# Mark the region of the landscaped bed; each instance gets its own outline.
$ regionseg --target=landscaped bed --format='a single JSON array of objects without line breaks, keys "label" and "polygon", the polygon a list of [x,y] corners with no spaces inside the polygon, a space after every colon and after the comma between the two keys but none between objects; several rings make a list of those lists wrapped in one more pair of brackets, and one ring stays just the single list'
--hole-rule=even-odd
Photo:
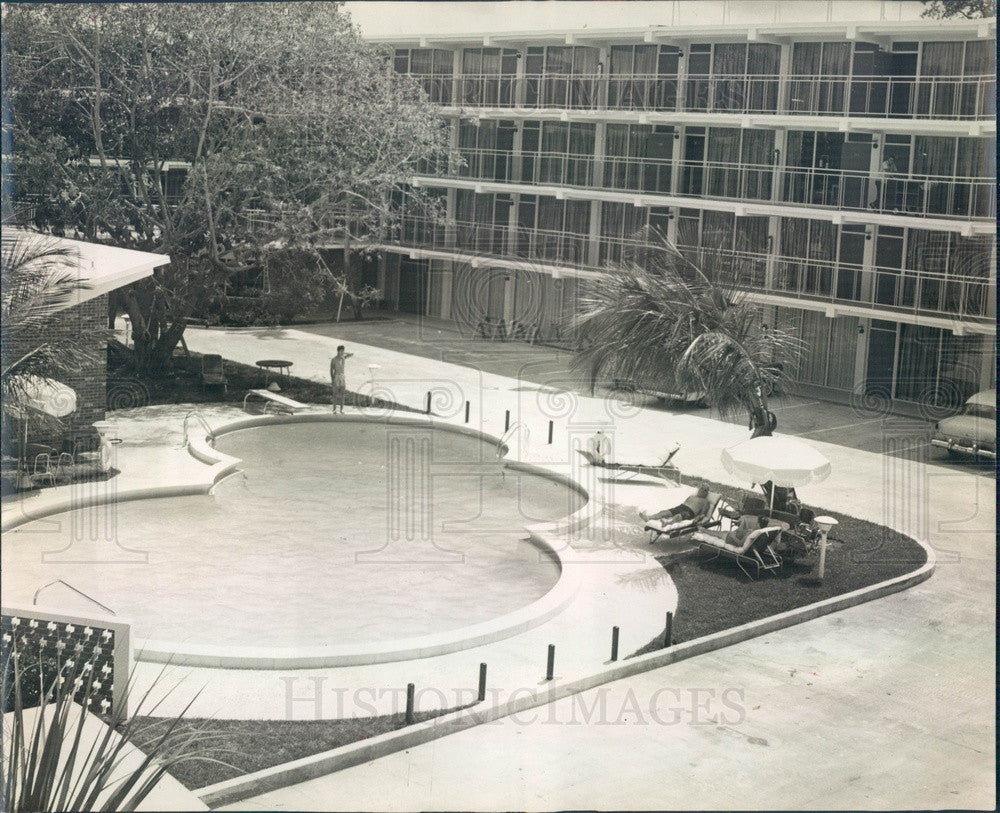
[{"label": "landscaped bed", "polygon": [[[783,558],[781,568],[772,572],[763,572],[751,582],[732,560],[724,557],[712,558],[711,554],[682,539],[660,545],[665,552],[655,557],[669,574],[678,592],[678,607],[673,620],[672,639],[674,643],[685,642],[873,585],[915,571],[927,561],[926,551],[915,540],[883,526],[823,509],[819,512],[838,520],[828,539],[824,579],[820,585],[809,578],[816,566],[816,554],[798,559]],[[662,648],[664,641],[662,634],[634,654],[641,655]],[[712,484],[726,493],[734,489]]]},{"label": "landscaped bed", "polygon": [[[373,717],[332,720],[233,720],[191,719],[181,721],[174,731],[178,738],[197,733],[197,741],[211,744],[195,746],[192,759],[183,761],[171,770],[171,774],[189,789],[196,789],[401,729],[407,725],[404,713]],[[137,730],[131,741],[140,748],[162,736],[170,721],[162,718],[140,717],[135,721]],[[458,711],[465,706],[443,710],[413,713],[414,724]]]}]

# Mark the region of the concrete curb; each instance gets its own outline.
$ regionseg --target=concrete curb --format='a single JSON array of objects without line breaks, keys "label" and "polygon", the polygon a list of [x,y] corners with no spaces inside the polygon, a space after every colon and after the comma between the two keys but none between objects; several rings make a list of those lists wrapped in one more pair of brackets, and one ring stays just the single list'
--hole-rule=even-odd
[{"label": "concrete curb", "polygon": [[218,807],[345,769],[460,731],[550,703],[595,687],[713,651],[908,589],[930,578],[936,566],[936,557],[930,546],[914,539],[924,550],[928,560],[915,571],[854,591],[628,660],[595,673],[553,685],[541,692],[487,707],[474,707],[449,714],[373,738],[222,782],[194,791],[198,797],[210,807]]}]

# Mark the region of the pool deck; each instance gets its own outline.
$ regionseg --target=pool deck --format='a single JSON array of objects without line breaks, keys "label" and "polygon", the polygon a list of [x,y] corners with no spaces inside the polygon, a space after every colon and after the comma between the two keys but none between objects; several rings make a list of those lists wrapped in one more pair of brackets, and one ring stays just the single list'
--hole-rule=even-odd
[{"label": "pool deck", "polygon": [[[543,712],[525,713],[237,804],[232,809],[502,809],[726,807],[777,808],[994,807],[995,481],[979,472],[822,442],[837,432],[825,432],[808,439],[832,461],[833,475],[802,494],[810,503],[896,528],[933,546],[939,563],[933,578],[910,590],[556,702]],[[572,469],[572,443],[602,427],[613,436],[616,459],[648,462],[677,440],[683,445],[675,460],[683,472],[742,487],[721,466],[720,451],[748,436],[745,428],[708,417],[580,395],[557,372],[541,371],[531,348],[506,347],[520,376],[489,374],[468,366],[358,343],[329,327],[330,336],[295,330],[188,330],[189,347],[247,363],[278,356],[292,360],[295,375],[327,381],[329,359],[338,343],[349,344],[348,386],[356,390],[368,377],[368,365],[377,363],[377,390],[418,409],[431,389],[433,406],[447,420],[463,424],[465,400],[471,404],[471,425],[489,434],[502,435],[507,410],[531,430],[514,452],[521,459]],[[528,691],[539,687],[552,631],[543,625],[527,635],[488,645],[497,649],[388,665],[380,675],[306,670],[285,673],[176,669],[190,688],[209,681],[198,707],[223,717],[315,716],[320,696],[325,717],[342,687],[473,687],[479,661],[491,662],[491,684]],[[117,447],[120,489],[204,479],[204,468],[179,448],[182,407],[158,407],[118,415],[124,445]],[[600,618],[565,616],[575,634],[559,638],[557,677],[563,679],[595,663],[606,644],[604,632],[593,640],[584,630],[610,627],[616,605],[642,599],[637,591],[593,604]],[[630,510],[663,507],[663,488],[594,481],[600,501]],[[201,408],[213,426],[239,415],[239,409]],[[891,418],[881,422],[883,445],[906,432]],[[29,511],[59,498],[57,488],[23,501]],[[644,618],[663,605],[651,599],[648,608],[626,605],[629,616]],[[697,708],[732,717],[726,724],[698,719]],[[554,420],[554,443],[546,444],[548,420]],[[608,713],[580,714],[604,703]],[[19,505],[5,506],[4,523]]]}]

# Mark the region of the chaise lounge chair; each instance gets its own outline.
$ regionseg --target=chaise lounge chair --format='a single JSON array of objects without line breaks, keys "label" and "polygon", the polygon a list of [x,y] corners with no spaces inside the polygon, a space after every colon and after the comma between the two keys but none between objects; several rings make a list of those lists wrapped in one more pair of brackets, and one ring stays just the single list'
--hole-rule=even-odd
[{"label": "chaise lounge chair", "polygon": [[751,581],[753,577],[744,565],[755,567],[758,577],[761,570],[776,571],[781,565],[781,559],[772,547],[782,531],[781,526],[770,526],[750,532],[741,546],[726,543],[725,535],[719,532],[695,531],[692,538],[699,543],[699,549],[703,548],[713,553],[712,559],[723,556],[733,559]]},{"label": "chaise lounge chair", "polygon": [[648,521],[643,528],[649,533],[649,544],[655,544],[661,536],[670,539],[690,534],[696,531],[719,527],[729,515],[723,510],[730,510],[728,504],[721,494],[709,491],[708,498],[709,506],[706,514],[699,518],[678,520],[674,522],[656,520]]}]

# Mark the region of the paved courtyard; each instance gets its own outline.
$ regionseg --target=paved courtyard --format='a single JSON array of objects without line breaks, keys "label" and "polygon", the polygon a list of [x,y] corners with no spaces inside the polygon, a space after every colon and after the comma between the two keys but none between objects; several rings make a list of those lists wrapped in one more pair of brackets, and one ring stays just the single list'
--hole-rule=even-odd
[{"label": "paved courtyard", "polygon": [[[827,438],[809,437],[832,460],[834,475],[809,491],[812,503],[890,525],[931,543],[939,557],[938,569],[929,581],[905,592],[559,702],[548,712],[511,718],[236,805],[242,809],[504,809],[724,807],[789,808],[994,807],[995,510],[993,477],[974,467],[949,467],[834,445],[853,436],[844,428]],[[458,387],[451,400],[465,395],[480,406],[483,429],[497,431],[507,407],[536,426],[559,405],[553,393],[528,376],[510,378],[471,367],[361,343],[358,331],[342,326],[310,330],[189,331],[191,349],[218,352],[241,361],[279,355],[294,361],[297,374],[322,380],[335,345],[350,343],[349,385],[357,389],[370,363],[380,365],[376,373],[402,402],[419,407],[428,389]],[[576,394],[572,407],[582,423],[613,425],[619,459],[633,459],[673,437],[685,444],[677,459],[685,472],[732,483],[719,462],[719,450],[742,436],[739,428],[699,414],[640,408]]]}]

